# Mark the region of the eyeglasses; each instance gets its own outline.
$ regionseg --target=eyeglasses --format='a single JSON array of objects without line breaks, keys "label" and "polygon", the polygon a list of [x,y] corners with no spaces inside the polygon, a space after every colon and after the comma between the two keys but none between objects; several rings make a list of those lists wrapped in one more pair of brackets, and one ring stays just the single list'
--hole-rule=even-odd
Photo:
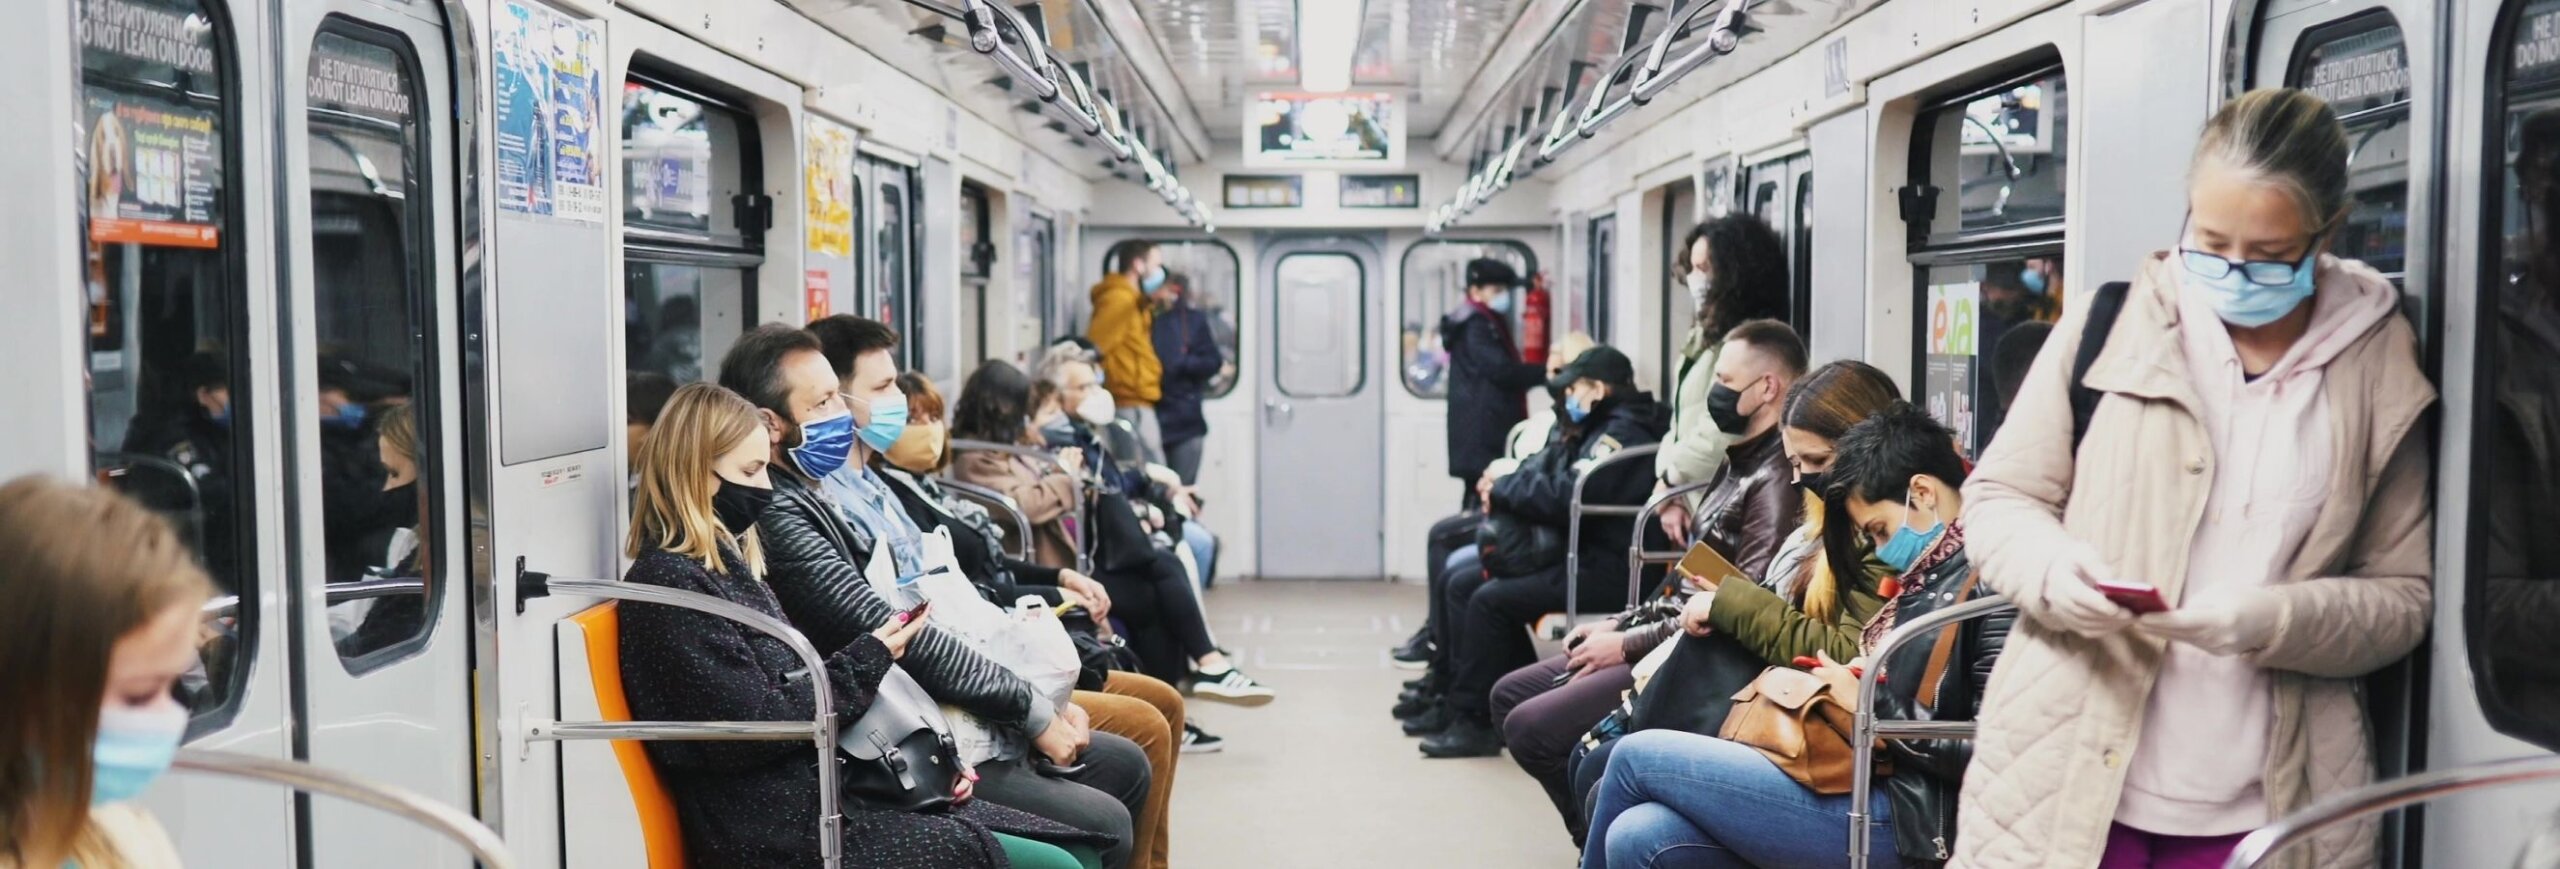
[{"label": "eyeglasses", "polygon": [[2297,261],[2275,260],[2258,260],[2236,261],[2212,253],[2181,247],[2179,252],[2183,266],[2192,273],[2207,280],[2219,280],[2237,270],[2251,283],[2266,286],[2280,286],[2293,283],[2302,270],[2314,267],[2314,261],[2329,227],[2324,225],[2312,235],[2303,258]]}]

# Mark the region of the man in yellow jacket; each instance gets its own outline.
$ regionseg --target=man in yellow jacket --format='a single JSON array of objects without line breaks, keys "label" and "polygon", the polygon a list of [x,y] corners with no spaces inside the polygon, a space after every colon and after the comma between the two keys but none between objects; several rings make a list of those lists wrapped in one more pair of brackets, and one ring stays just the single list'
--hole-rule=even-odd
[{"label": "man in yellow jacket", "polygon": [[1155,405],[1161,398],[1161,365],[1153,346],[1152,329],[1155,306],[1148,296],[1161,290],[1167,282],[1162,253],[1152,241],[1128,240],[1117,245],[1106,259],[1109,270],[1091,290],[1092,315],[1087,336],[1102,357],[1103,384],[1114,403],[1117,417],[1135,427],[1151,462],[1165,461]]}]

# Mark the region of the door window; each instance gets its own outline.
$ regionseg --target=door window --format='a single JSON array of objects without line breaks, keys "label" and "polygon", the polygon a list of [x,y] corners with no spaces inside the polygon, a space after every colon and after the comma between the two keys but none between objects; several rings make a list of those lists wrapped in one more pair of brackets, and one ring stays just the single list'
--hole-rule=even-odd
[{"label": "door window", "polygon": [[134,21],[136,30],[172,35],[146,52],[130,42],[92,37],[82,49],[81,136],[84,275],[78,291],[87,302],[88,421],[97,478],[165,516],[198,555],[217,588],[200,648],[202,666],[181,679],[181,698],[196,711],[193,733],[214,729],[232,717],[256,642],[258,521],[255,490],[262,476],[253,465],[248,346],[235,188],[240,145],[233,106],[235,62],[227,19],[220,5],[180,0],[84,0],[82,17]]},{"label": "door window", "polygon": [[913,207],[912,171],[900,165],[870,160],[874,167],[875,213],[876,224],[870,238],[872,291],[868,305],[860,314],[887,324],[901,333],[900,352],[904,357],[904,367],[914,368],[921,359],[922,334],[914,303],[915,278],[913,260],[915,245],[910,218]]},{"label": "door window", "polygon": [[430,209],[413,53],[402,37],[334,20],[315,38],[308,82],[315,344],[301,362],[316,371],[317,399],[296,404],[319,412],[301,431],[315,443],[298,454],[318,463],[324,556],[319,578],[328,586],[327,617],[335,647],[350,670],[361,674],[424,647],[447,583],[435,535],[442,479]]},{"label": "door window", "polygon": [[[2059,66],[2002,78],[1988,87],[1962,91],[1927,106],[1915,127],[1911,185],[1903,191],[1916,283],[1914,294],[1915,399],[1956,432],[1969,455],[1979,455],[2001,424],[2012,392],[2061,311],[2065,145],[2068,119],[2065,80]],[[1797,262],[1809,263],[1807,250],[1797,249]]]},{"label": "door window", "polygon": [[1238,310],[1239,261],[1233,249],[1221,242],[1208,240],[1158,242],[1169,281],[1185,287],[1188,303],[1205,314],[1223,364],[1203,393],[1206,398],[1220,398],[1234,390],[1240,368]]},{"label": "door window", "polygon": [[1365,379],[1365,270],[1358,258],[1342,253],[1294,253],[1283,256],[1275,267],[1276,344],[1276,382],[1282,394],[1297,398],[1345,397],[1359,393]]},{"label": "door window", "polygon": [[2350,146],[2349,175],[2350,212],[2330,245],[2336,256],[2361,260],[2405,287],[2408,225],[2408,178],[2411,142],[2411,90],[2402,31],[2388,11],[2379,9],[2309,31],[2299,43],[2287,73],[2287,83],[2327,99],[2346,127]]},{"label": "door window", "polygon": [[2549,627],[2560,614],[2560,541],[2539,521],[2560,491],[2560,344],[2560,0],[2514,3],[2506,14],[2493,97],[2486,189],[2481,352],[2474,451],[2469,587],[2463,599],[2473,679],[2486,717],[2498,730],[2560,750],[2560,661],[2547,653]]},{"label": "door window", "polygon": [[752,309],[752,271],[762,263],[763,221],[757,216],[759,166],[754,126],[741,108],[650,75],[636,75],[625,84],[623,135],[626,366],[632,373],[662,376],[679,383],[715,379],[718,360],[741,331],[740,323]]},{"label": "door window", "polygon": [[1695,217],[1696,191],[1686,182],[1665,187],[1657,230],[1663,275],[1660,326],[1658,332],[1660,368],[1656,382],[1666,395],[1676,391],[1674,362],[1694,319],[1695,308],[1685,284],[1688,252],[1681,242],[1701,223]]},{"label": "door window", "polygon": [[1583,315],[1584,329],[1595,342],[1606,344],[1609,340],[1615,271],[1614,267],[1616,222],[1614,213],[1593,219],[1587,229],[1589,269]]},{"label": "door window", "polygon": [[[1537,272],[1536,258],[1525,245],[1512,241],[1431,240],[1419,241],[1405,251],[1401,265],[1400,338],[1402,379],[1409,393],[1422,398],[1445,398],[1450,361],[1439,326],[1443,318],[1465,303],[1466,264],[1479,257],[1503,261],[1523,276]],[[1519,339],[1520,294],[1515,292],[1512,317],[1508,318],[1515,341]]]}]

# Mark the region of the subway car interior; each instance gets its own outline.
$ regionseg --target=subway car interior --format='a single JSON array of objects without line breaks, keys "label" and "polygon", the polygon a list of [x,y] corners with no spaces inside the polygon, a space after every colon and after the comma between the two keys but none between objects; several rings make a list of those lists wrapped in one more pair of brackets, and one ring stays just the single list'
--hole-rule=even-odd
[{"label": "subway car interior", "polygon": [[[0,32],[17,77],[0,102],[28,135],[0,137],[0,298],[0,480],[36,475],[116,492],[163,518],[208,578],[174,770],[133,802],[191,867],[1106,866],[1110,867],[2191,866],[2560,867],[2560,482],[2560,0],[25,0]],[[764,706],[675,705],[655,694],[712,677],[649,672],[717,634]],[[753,483],[670,440],[735,407],[755,423]],[[44,854],[34,778],[0,776],[0,868]],[[686,551],[695,575],[756,561],[731,598],[655,584],[652,559]],[[1015,832],[986,812],[1011,812],[1054,831],[944,860],[916,837]],[[754,793],[726,763],[755,751],[792,788]],[[1043,802],[1070,788],[1119,818],[1099,829]],[[1137,791],[1112,791],[1104,748],[1135,744]],[[804,403],[795,378],[822,357],[833,369]],[[730,532],[683,550],[672,527]]]}]

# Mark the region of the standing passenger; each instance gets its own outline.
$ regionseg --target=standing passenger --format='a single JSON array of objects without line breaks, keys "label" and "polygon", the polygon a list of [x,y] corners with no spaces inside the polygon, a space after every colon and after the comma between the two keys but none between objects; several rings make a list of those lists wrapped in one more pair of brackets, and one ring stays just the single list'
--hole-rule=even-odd
[{"label": "standing passenger", "polygon": [[[2081,310],[2056,329],[1964,493],[1984,580],[2018,605],[2024,617],[1988,687],[1976,760],[1963,793],[1959,866],[2185,866],[2218,863],[2247,831],[2373,778],[2370,738],[2356,680],[2406,655],[2426,634],[2431,598],[2431,460],[2421,417],[2434,398],[2391,283],[2366,265],[2322,253],[2347,215],[2348,140],[2329,106],[2301,90],[2258,90],[2229,102],[2207,124],[2189,170],[2190,217],[2178,252],[2153,256],[2136,277],[2110,334],[2086,334]],[[2375,866],[2377,837],[2371,822],[2342,827],[2284,855],[2283,866]],[[2150,583],[2173,610],[2140,616],[2099,591],[2098,583]],[[2100,396],[2083,432],[2074,422],[2075,386]],[[2079,385],[2070,376],[2083,341],[2105,341]]]},{"label": "standing passenger", "polygon": [[1156,406],[1162,398],[1163,368],[1153,343],[1154,305],[1147,299],[1168,284],[1162,253],[1152,241],[1131,240],[1120,243],[1110,260],[1113,268],[1089,291],[1093,310],[1087,334],[1101,358],[1105,384],[1116,408],[1116,415],[1136,428],[1150,461],[1163,462],[1166,454]]},{"label": "standing passenger", "polygon": [[1519,278],[1510,266],[1496,259],[1478,258],[1467,265],[1465,302],[1441,321],[1442,343],[1451,357],[1446,419],[1449,474],[1465,487],[1461,509],[1474,510],[1480,506],[1479,483],[1488,465],[1502,456],[1506,433],[1526,417],[1525,391],[1544,383],[1545,373],[1540,365],[1522,360],[1508,321]]},{"label": "standing passenger", "polygon": [[0,639],[0,747],[0,830],[0,868],[173,869],[181,863],[164,829],[145,811],[131,802],[169,767],[188,725],[188,711],[172,693],[177,680],[195,664],[199,611],[211,590],[210,582],[165,519],[115,493],[29,477],[0,486]]},{"label": "standing passenger", "polygon": [[1193,306],[1188,277],[1174,276],[1153,296],[1158,308],[1153,328],[1153,346],[1162,366],[1161,399],[1157,407],[1166,461],[1187,487],[1196,485],[1208,428],[1201,412],[1202,399],[1226,362],[1214,338],[1209,315]]},{"label": "standing passenger", "polygon": [[[1713,479],[1737,435],[1723,430],[1718,414],[1739,419],[1745,397],[1731,390],[1718,390],[1715,373],[1724,338],[1734,327],[1751,320],[1785,318],[1790,285],[1783,242],[1765,222],[1744,212],[1704,222],[1690,232],[1683,245],[1683,259],[1677,263],[1694,308],[1694,320],[1681,351],[1681,359],[1668,396],[1672,414],[1671,428],[1655,458],[1656,495],[1673,487]],[[1703,495],[1693,495],[1664,505],[1658,520],[1674,545],[1686,545],[1692,533],[1693,513]]]}]

